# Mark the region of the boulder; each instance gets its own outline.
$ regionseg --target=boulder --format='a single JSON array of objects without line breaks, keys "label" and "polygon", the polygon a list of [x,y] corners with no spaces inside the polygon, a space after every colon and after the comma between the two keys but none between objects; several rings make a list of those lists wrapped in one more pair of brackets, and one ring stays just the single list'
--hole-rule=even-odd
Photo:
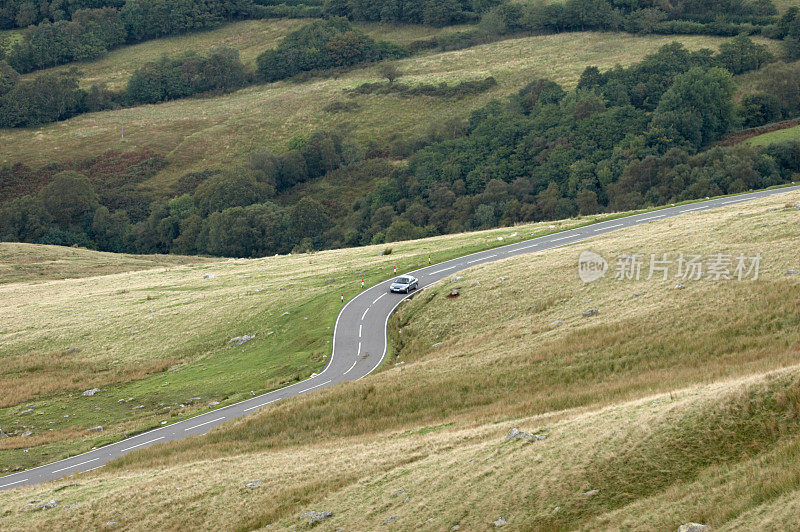
[{"label": "boulder", "polygon": [[255,487],[263,485],[263,481],[259,480],[255,480],[257,481],[247,483],[246,486],[247,487]]},{"label": "boulder", "polygon": [[94,389],[87,390],[83,392],[82,393],[83,396],[92,396],[96,394],[97,392],[102,391],[98,388],[92,388]]},{"label": "boulder", "polygon": [[336,282],[336,279],[334,278],[327,278],[325,282],[326,285],[331,284]]},{"label": "boulder", "polygon": [[216,275],[211,273],[207,273],[203,275],[203,279],[215,279],[216,277]]},{"label": "boulder", "polygon": [[456,298],[460,296],[460,290],[456,289],[453,289],[448,295],[447,297],[450,298]]},{"label": "boulder", "polygon": [[33,408],[29,408],[25,410],[19,412],[18,415],[25,415],[30,414],[34,412],[34,410]]},{"label": "boulder", "polygon": [[494,521],[493,523],[495,527],[501,527],[505,525],[506,523],[506,519],[502,517],[501,517]]},{"label": "boulder", "polygon": [[87,428],[87,432],[102,432],[103,430],[103,426],[97,425],[99,426],[92,427],[88,429]]},{"label": "boulder", "polygon": [[455,282],[460,281],[464,279],[464,277],[460,276],[456,276],[451,279],[451,282]]},{"label": "boulder", "polygon": [[61,501],[54,500],[50,500],[44,504],[39,508],[42,510],[47,510],[56,507],[59,503]]},{"label": "boulder", "polygon": [[0,431],[0,438],[5,438],[9,437],[1,428]]},{"label": "boulder", "polygon": [[711,528],[707,525],[691,522],[682,525],[678,528],[678,532],[703,532],[708,530]]},{"label": "boulder", "polygon": [[546,440],[547,436],[546,435],[538,434],[534,434],[526,432],[521,431],[515,428],[511,428],[504,441],[509,441],[515,439],[523,439],[529,442]]},{"label": "boulder", "polygon": [[563,321],[559,320],[555,320],[548,325],[553,326],[557,326],[563,324]]},{"label": "boulder", "polygon": [[233,338],[228,341],[228,344],[235,344],[236,346],[240,346],[246,343],[255,338],[255,335],[245,335],[243,336],[238,336]]},{"label": "boulder", "polygon": [[320,512],[313,511],[308,515],[309,519],[309,524],[312,524],[323,521],[334,516],[332,512],[324,512],[326,511]]},{"label": "boulder", "polygon": [[684,289],[685,287],[686,286],[682,284],[678,284],[673,288],[677,290]]},{"label": "boulder", "polygon": [[385,525],[389,524],[397,520],[398,518],[399,517],[395,515],[388,518],[383,521],[382,524]]},{"label": "boulder", "polygon": [[31,435],[33,434],[31,430],[27,430],[21,434],[22,437],[26,437]]},{"label": "boulder", "polygon": [[583,312],[582,315],[584,317],[590,317],[595,316],[599,313],[599,309],[590,309],[588,310]]},{"label": "boulder", "polygon": [[584,495],[588,497],[591,497],[599,493],[600,490],[598,489],[594,489],[592,490],[591,490],[584,492]]},{"label": "boulder", "polygon": [[799,271],[792,269],[786,271],[785,276],[797,275]]}]

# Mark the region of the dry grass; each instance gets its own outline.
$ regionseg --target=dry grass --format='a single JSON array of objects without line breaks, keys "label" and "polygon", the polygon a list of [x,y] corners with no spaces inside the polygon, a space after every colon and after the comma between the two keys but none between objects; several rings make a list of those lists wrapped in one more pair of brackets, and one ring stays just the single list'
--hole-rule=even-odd
[{"label": "dry grass", "polygon": [[[0,471],[20,465],[32,465],[95,445],[91,438],[64,439],[74,427],[82,431],[98,424],[106,427],[101,439],[118,438],[130,431],[207,409],[210,401],[230,403],[255,391],[265,391],[305,377],[323,365],[330,348],[332,325],[339,308],[342,292],[349,298],[358,291],[361,278],[371,283],[389,276],[393,266],[412,270],[430,254],[435,262],[500,243],[496,237],[518,233],[514,241],[548,229],[548,223],[393,244],[393,255],[378,257],[380,246],[251,260],[190,259],[179,257],[119,256],[76,249],[20,244],[2,244],[4,279],[25,275],[29,281],[0,283],[0,415],[0,429],[15,435],[30,429],[53,445],[25,445],[31,452],[0,454]],[[229,338],[253,333],[257,338],[238,349],[228,348]],[[80,396],[81,391],[95,387],[103,390],[91,399]],[[37,415],[16,415],[35,400]],[[557,224],[564,228],[581,222],[574,220]],[[41,281],[46,275],[60,280]],[[331,276],[338,282],[325,284]]]},{"label": "dry grass", "polygon": [[[56,492],[70,480],[5,494],[0,513],[14,528],[95,528],[112,519],[126,527],[250,529],[273,523],[280,529],[304,525],[297,516],[310,508],[335,512],[322,528],[374,529],[393,515],[392,527],[403,529],[487,529],[501,515],[512,529],[673,529],[687,520],[711,523],[716,528],[746,528],[767,524],[780,528],[798,518],[800,385],[797,278],[783,275],[788,268],[797,269],[798,213],[783,206],[800,200],[800,192],[783,196],[663,221],[594,239],[590,247],[609,256],[624,252],[763,253],[761,280],[753,282],[688,282],[682,291],[663,281],[618,282],[608,279],[584,286],[575,276],[575,261],[584,244],[473,268],[458,283],[443,282],[406,305],[394,324],[403,323],[401,365],[360,381],[277,404],[252,417],[222,426],[207,436],[142,450],[79,480],[80,485]],[[502,442],[511,426],[549,436],[542,443]],[[24,505],[34,500],[62,500],[60,508],[38,513]],[[463,288],[459,299],[443,298],[453,285]],[[590,306],[601,310],[595,318],[581,318],[581,312]],[[257,479],[264,485],[248,488],[246,484]]]},{"label": "dry grass", "polygon": [[[334,78],[314,79],[300,84],[290,81],[257,86],[214,98],[196,98],[128,109],[82,115],[67,121],[36,129],[0,131],[0,163],[21,162],[37,166],[47,162],[83,158],[111,149],[130,149],[146,145],[168,156],[169,166],[158,175],[152,185],[163,190],[186,172],[235,163],[241,156],[261,146],[282,152],[291,138],[319,129],[351,126],[361,140],[385,138],[395,133],[408,134],[420,133],[427,128],[431,118],[466,117],[470,111],[492,99],[512,93],[536,77],[548,77],[568,86],[574,85],[586,65],[608,68],[616,64],[629,65],[664,44],[678,40],[691,49],[706,47],[716,48],[724,39],[692,36],[638,36],[602,33],[570,33],[507,40],[458,51],[421,56],[399,61],[398,65],[406,74],[404,80],[410,83],[471,80],[493,75],[499,85],[492,91],[453,102],[429,97],[403,98],[391,95],[371,95],[358,97],[360,109],[352,113],[329,114],[322,110],[328,103],[344,98],[344,91],[364,82],[378,80],[377,66],[355,69]],[[125,143],[120,142],[121,124],[125,124]],[[125,49],[114,53],[131,53]]]},{"label": "dry grass", "polygon": [[168,266],[207,262],[212,259],[174,255],[133,255],[97,252],[79,248],[66,248],[58,246],[39,245],[15,243],[0,243],[0,284],[19,282],[40,281],[91,277]]}]

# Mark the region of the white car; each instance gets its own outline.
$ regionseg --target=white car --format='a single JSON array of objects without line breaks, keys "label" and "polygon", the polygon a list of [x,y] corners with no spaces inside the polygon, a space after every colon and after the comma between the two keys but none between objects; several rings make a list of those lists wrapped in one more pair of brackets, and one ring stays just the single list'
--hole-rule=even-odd
[{"label": "white car", "polygon": [[390,292],[404,293],[408,294],[411,290],[416,290],[419,288],[418,279],[414,277],[409,275],[405,275],[398,278],[391,284],[390,288]]}]

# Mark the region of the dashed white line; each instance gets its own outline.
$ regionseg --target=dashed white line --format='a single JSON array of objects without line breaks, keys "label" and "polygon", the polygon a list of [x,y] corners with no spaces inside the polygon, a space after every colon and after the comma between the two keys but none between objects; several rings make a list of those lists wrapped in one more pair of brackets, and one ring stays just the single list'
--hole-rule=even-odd
[{"label": "dashed white line", "polygon": [[642,222],[652,220],[662,218],[667,216],[665,215],[657,215],[659,216],[654,216],[638,220]]},{"label": "dashed white line", "polygon": [[531,248],[536,247],[539,245],[537,244],[533,244],[531,245],[519,248],[518,247],[516,251],[519,251]]},{"label": "dashed white line", "polygon": [[373,305],[374,305],[382,298],[387,294],[385,293],[383,293],[373,301]]},{"label": "dashed white line", "polygon": [[362,329],[363,325],[361,323],[359,326],[359,338],[363,337],[362,336]]},{"label": "dashed white line", "polygon": [[577,235],[570,235],[568,236],[555,239],[552,239],[551,242],[554,242],[566,240],[570,238],[572,238]]},{"label": "dashed white line", "polygon": [[78,467],[82,465],[96,461],[100,459],[100,457],[98,457],[93,459],[89,460],[76,464],[63,468],[54,471],[51,473],[58,473],[73,468]]},{"label": "dashed white line", "polygon": [[322,383],[302,391],[298,392],[298,395],[307,392],[325,385],[330,383],[332,381],[330,380],[329,380]]},{"label": "dashed white line", "polygon": [[367,307],[367,308],[362,315],[361,320],[362,321],[364,320],[366,315],[370,309],[370,307]]},{"label": "dashed white line", "polygon": [[467,264],[472,264],[486,259],[480,258],[480,259],[476,259],[471,261],[468,261]]},{"label": "dashed white line", "polygon": [[445,268],[431,273],[430,275],[435,275],[442,272],[450,270],[455,268],[457,266],[450,266],[452,267]]},{"label": "dashed white line", "polygon": [[164,439],[164,437],[160,437],[152,440],[147,441],[121,450],[120,452],[125,452],[145,445]]},{"label": "dashed white line", "polygon": [[490,255],[483,258],[485,259],[488,259],[493,258],[499,256],[496,254],[492,254],[494,255]]},{"label": "dashed white line", "polygon": [[185,431],[189,431],[206,425],[209,424],[225,419],[225,416],[199,424],[185,429],[183,430]]},{"label": "dashed white line", "polygon": [[277,398],[272,400],[265,403],[260,404],[243,410],[243,412],[251,411],[252,410],[257,409],[270,404],[279,400],[279,398]]},{"label": "dashed white line", "polygon": [[0,488],[4,488],[10,486],[18,484],[23,483],[29,480],[28,478],[5,484],[4,485],[0,485]]},{"label": "dashed white line", "polygon": [[344,372],[344,375],[346,375],[356,366],[357,362],[357,360],[356,359],[348,370]]},{"label": "dashed white line", "polygon": [[687,209],[679,212],[681,213],[685,213],[692,212],[705,209],[705,207],[697,207],[699,208]]}]

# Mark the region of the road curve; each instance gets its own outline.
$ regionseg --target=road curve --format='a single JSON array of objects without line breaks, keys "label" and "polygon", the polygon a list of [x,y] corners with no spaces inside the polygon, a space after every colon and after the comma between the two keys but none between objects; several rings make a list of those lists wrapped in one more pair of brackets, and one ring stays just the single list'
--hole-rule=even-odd
[{"label": "road curve", "polygon": [[[363,291],[344,305],[337,318],[334,329],[332,354],[323,372],[308,379],[262,395],[169,425],[164,426],[82,454],[0,478],[0,490],[30,485],[96,469],[110,461],[136,449],[205,433],[224,422],[247,415],[274,402],[335,385],[342,382],[357,380],[371,373],[381,365],[387,353],[387,326],[390,315],[408,295],[387,293],[391,279],[379,283]],[[419,278],[420,289],[464,269],[477,265],[575,243],[610,232],[677,215],[720,207],[798,190],[800,185],[703,201],[610,220],[464,256],[409,272]]]}]

